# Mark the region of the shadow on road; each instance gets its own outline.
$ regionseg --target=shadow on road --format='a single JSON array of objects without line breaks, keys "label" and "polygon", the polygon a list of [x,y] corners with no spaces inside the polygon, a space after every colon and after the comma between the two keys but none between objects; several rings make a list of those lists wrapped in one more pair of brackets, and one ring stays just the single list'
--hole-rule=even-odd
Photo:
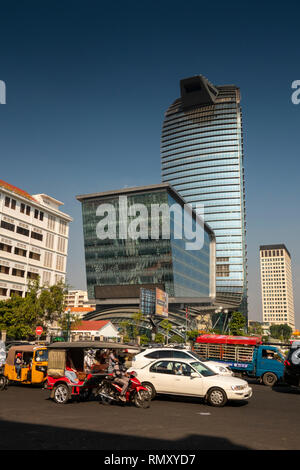
[{"label": "shadow on road", "polygon": [[291,386],[287,384],[284,383],[282,384],[273,385],[272,390],[278,393],[284,393],[289,394],[300,395],[300,390]]},{"label": "shadow on road", "polygon": [[[205,400],[203,398],[193,397],[182,396],[176,395],[177,396],[169,395],[159,395],[154,398],[155,401],[159,401],[178,402],[201,404],[205,404]],[[226,407],[240,407],[244,406],[248,404],[248,402],[244,400],[239,401],[239,400],[230,400],[226,403]],[[208,405],[207,404],[208,408],[212,408]]]},{"label": "shadow on road", "polygon": [[156,439],[137,436],[79,430],[68,428],[46,426],[6,421],[0,421],[0,433],[1,437],[0,446],[0,450],[106,450],[116,451],[119,450],[172,450],[176,451],[187,450],[250,450],[249,448],[236,445],[227,439],[201,435],[190,435],[182,439],[176,440]]}]

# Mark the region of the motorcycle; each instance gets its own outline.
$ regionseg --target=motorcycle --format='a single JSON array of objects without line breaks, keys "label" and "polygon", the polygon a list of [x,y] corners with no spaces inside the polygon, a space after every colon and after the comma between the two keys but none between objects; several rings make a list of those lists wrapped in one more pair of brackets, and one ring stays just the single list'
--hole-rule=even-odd
[{"label": "motorcycle", "polygon": [[123,404],[128,403],[133,403],[136,407],[141,408],[147,408],[150,406],[151,396],[147,388],[143,387],[140,382],[137,378],[134,372],[131,372],[129,378],[129,383],[125,395],[126,402],[120,399],[120,395],[122,388],[122,386],[118,384],[116,379],[111,374],[104,379],[99,386],[96,392],[96,396],[99,396],[102,404],[106,405],[114,402]]}]

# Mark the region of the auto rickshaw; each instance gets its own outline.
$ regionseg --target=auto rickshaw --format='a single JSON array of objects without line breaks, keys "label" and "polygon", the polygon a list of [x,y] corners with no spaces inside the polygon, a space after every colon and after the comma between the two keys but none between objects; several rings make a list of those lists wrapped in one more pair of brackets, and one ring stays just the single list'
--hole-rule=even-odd
[{"label": "auto rickshaw", "polygon": [[45,382],[45,388],[51,391],[50,397],[58,404],[65,404],[72,398],[86,399],[90,398],[108,372],[108,350],[115,350],[119,358],[125,354],[130,355],[140,352],[140,348],[120,343],[94,341],[78,342],[59,342],[48,345],[48,359],[47,382]]},{"label": "auto rickshaw", "polygon": [[3,373],[3,374],[9,382],[16,382],[24,384],[43,384],[46,379],[48,359],[48,352],[46,346],[34,345],[20,345],[16,346],[12,346],[8,351]]}]

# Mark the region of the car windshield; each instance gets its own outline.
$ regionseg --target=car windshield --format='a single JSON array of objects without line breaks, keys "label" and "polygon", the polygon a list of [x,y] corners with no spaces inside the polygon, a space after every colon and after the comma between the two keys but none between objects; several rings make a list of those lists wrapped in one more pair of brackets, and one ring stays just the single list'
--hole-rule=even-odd
[{"label": "car windshield", "polygon": [[43,362],[48,361],[48,351],[47,349],[43,349],[41,350],[37,350],[35,354],[35,360],[38,362]]},{"label": "car windshield", "polygon": [[195,359],[199,360],[200,358],[201,360],[202,361],[204,360],[202,359],[201,358],[198,354],[192,351],[189,351],[189,354],[193,356]]},{"label": "car windshield", "polygon": [[202,363],[198,362],[194,362],[189,364],[198,372],[205,377],[209,376],[218,375]]}]

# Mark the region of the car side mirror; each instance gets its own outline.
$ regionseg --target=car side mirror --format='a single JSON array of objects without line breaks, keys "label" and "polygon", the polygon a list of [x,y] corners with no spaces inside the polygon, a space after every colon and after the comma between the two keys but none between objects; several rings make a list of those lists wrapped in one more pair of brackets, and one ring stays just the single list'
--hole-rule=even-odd
[{"label": "car side mirror", "polygon": [[199,378],[199,374],[195,373],[197,372],[192,372],[190,376],[192,378]]}]

